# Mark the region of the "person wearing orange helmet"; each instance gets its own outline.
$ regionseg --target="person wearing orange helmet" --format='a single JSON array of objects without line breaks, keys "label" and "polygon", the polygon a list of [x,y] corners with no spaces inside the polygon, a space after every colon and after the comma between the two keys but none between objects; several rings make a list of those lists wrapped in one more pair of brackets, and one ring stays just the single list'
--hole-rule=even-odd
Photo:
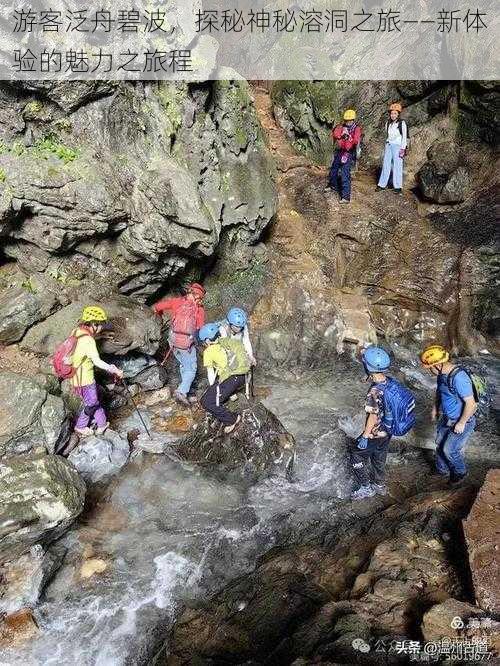
[{"label": "person wearing orange helmet", "polygon": [[466,476],[467,472],[463,454],[464,447],[474,430],[476,423],[474,415],[477,409],[477,405],[474,395],[474,390],[470,376],[464,369],[456,366],[451,362],[448,350],[440,344],[434,344],[426,348],[420,356],[421,363],[431,374],[437,378],[437,387],[435,403],[432,412],[432,420],[437,421],[436,446],[436,465],[437,473],[445,477],[449,476],[450,485],[458,483]]},{"label": "person wearing orange helmet", "polygon": [[402,105],[399,103],[392,103],[389,108],[389,118],[385,126],[386,140],[382,168],[378,182],[377,189],[381,190],[386,188],[392,171],[392,178],[394,191],[401,196],[403,184],[403,160],[406,153],[408,138],[408,130],[407,123],[400,118],[402,111]]},{"label": "person wearing orange helmet", "polygon": [[154,312],[160,316],[166,311],[170,316],[170,323],[169,344],[172,351],[179,364],[181,381],[174,394],[177,401],[186,406],[196,402],[196,397],[188,397],[193,382],[196,376],[197,366],[196,333],[205,324],[205,314],[203,302],[206,291],[203,286],[197,283],[193,283],[187,287],[183,296],[164,299],[158,302],[153,306]]}]

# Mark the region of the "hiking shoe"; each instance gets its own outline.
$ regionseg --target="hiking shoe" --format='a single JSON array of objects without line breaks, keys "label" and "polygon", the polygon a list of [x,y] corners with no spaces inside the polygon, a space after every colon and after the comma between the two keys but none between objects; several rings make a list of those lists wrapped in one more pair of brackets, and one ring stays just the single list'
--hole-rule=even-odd
[{"label": "hiking shoe", "polygon": [[388,494],[388,490],[386,485],[384,484],[380,484],[372,483],[371,486],[377,496],[378,495],[384,496]]},{"label": "hiking shoe", "polygon": [[402,189],[398,188],[396,188],[395,190],[394,188],[394,193],[398,195],[402,195],[403,194]]},{"label": "hiking shoe", "polygon": [[355,500],[367,498],[375,496],[375,490],[369,485],[365,486],[362,486],[357,490],[351,493],[351,499]]},{"label": "hiking shoe", "polygon": [[333,189],[328,185],[324,188],[324,192],[327,193],[333,192]]},{"label": "hiking shoe", "polygon": [[467,476],[467,474],[458,475],[456,474],[451,474],[449,480],[449,485],[454,486],[458,486]]},{"label": "hiking shoe", "polygon": [[376,191],[382,191],[386,189],[387,188],[377,185],[376,187]]},{"label": "hiking shoe", "polygon": [[106,423],[106,424],[100,427],[96,428],[95,433],[97,435],[102,435],[109,427],[109,422]]},{"label": "hiking shoe", "polygon": [[94,433],[93,429],[89,428],[90,427],[86,427],[84,428],[76,428],[75,427],[74,432],[81,437],[85,437],[92,436]]},{"label": "hiking shoe", "polygon": [[227,434],[229,434],[234,431],[234,430],[241,420],[241,416],[239,414],[234,424],[226,426],[224,429],[224,433]]},{"label": "hiking shoe", "polygon": [[174,391],[174,399],[179,403],[185,406],[190,406],[190,403],[186,395],[178,391]]},{"label": "hiking shoe", "polygon": [[238,400],[238,395],[236,394],[234,394],[229,397],[230,402],[231,401],[233,401],[233,402]]},{"label": "hiking shoe", "polygon": [[348,199],[341,198],[339,202],[341,204],[346,204],[350,203],[350,200],[346,200]]}]

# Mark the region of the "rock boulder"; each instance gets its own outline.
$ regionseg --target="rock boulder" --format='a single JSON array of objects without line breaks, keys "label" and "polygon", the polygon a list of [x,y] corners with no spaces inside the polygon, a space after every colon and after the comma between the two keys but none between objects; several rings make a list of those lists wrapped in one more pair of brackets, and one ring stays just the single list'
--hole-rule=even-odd
[{"label": "rock boulder", "polygon": [[464,201],[470,189],[471,181],[464,156],[454,143],[439,141],[430,148],[427,154],[428,160],[422,167],[416,176],[422,194],[424,198],[440,204],[452,204]]},{"label": "rock boulder", "polygon": [[36,382],[19,374],[3,371],[0,375],[0,458],[7,454],[15,454],[27,452],[37,447],[43,446],[51,453],[66,441],[69,435],[69,417],[63,400],[59,397],[50,394]]},{"label": "rock boulder", "polygon": [[87,482],[94,483],[115,474],[127,463],[130,453],[129,443],[115,432],[109,429],[102,435],[89,437],[81,441],[69,454],[68,459]]},{"label": "rock boulder", "polygon": [[61,457],[48,455],[40,456],[18,456],[2,460],[0,466],[0,563],[12,560],[28,552],[33,545],[50,542],[63,534],[83,509],[85,497],[85,485],[72,465]]},{"label": "rock boulder", "polygon": [[287,432],[277,417],[268,410],[260,403],[250,403],[240,396],[237,406],[242,418],[241,422],[231,434],[225,434],[222,425],[208,417],[196,427],[195,431],[180,442],[176,447],[176,452],[183,458],[193,462],[217,464],[226,474],[234,474],[250,479],[273,475],[287,476],[291,473],[294,459],[295,441],[292,435]]}]

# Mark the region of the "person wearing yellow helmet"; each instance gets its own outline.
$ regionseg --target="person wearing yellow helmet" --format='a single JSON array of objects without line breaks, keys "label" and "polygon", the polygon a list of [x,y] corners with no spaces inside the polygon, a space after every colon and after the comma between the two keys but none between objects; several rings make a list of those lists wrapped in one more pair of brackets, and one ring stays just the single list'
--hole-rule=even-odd
[{"label": "person wearing yellow helmet", "polygon": [[378,191],[386,188],[392,171],[392,176],[394,191],[401,196],[402,193],[403,181],[403,162],[406,152],[408,140],[408,130],[407,123],[400,118],[402,111],[402,105],[399,103],[392,103],[389,108],[389,118],[385,126],[386,140],[382,167],[377,187]]},{"label": "person wearing yellow helmet", "polygon": [[83,405],[76,422],[74,430],[79,436],[88,436],[94,434],[94,426],[96,434],[101,434],[109,427],[104,410],[100,404],[94,373],[94,368],[96,367],[112,375],[122,378],[124,373],[116,366],[104,362],[100,357],[96,343],[96,336],[104,330],[112,328],[108,321],[107,315],[103,307],[91,305],[84,308],[77,326],[73,334],[77,338],[71,361],[74,369],[74,373],[71,380],[75,394],[81,398]]},{"label": "person wearing yellow helmet", "polygon": [[[356,121],[356,111],[353,109],[347,109],[343,115],[343,123],[336,126],[332,131],[332,137],[336,146],[334,157],[330,168],[328,185],[325,189],[326,192],[334,191],[338,192],[340,197],[340,203],[345,204],[350,202],[351,196],[351,170],[357,159],[357,152],[360,146],[362,133],[360,125]],[[339,186],[339,175],[340,177],[340,189]]]},{"label": "person wearing yellow helmet", "polygon": [[466,476],[467,472],[463,451],[466,444],[473,432],[476,424],[475,414],[477,407],[471,378],[467,372],[451,362],[449,351],[443,345],[435,344],[429,346],[421,353],[420,358],[422,364],[431,374],[437,378],[437,388],[435,401],[431,415],[432,421],[437,421],[436,444],[436,465],[437,473],[444,477],[448,477],[451,485],[458,483]]}]

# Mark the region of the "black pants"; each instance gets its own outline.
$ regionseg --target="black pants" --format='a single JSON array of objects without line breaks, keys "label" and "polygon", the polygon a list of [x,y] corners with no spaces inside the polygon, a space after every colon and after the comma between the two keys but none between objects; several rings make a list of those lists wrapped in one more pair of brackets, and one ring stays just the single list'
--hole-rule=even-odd
[{"label": "black pants", "polygon": [[[245,386],[245,375],[234,375],[218,385],[217,383],[209,387],[200,400],[202,407],[225,425],[225,426],[234,424],[237,418],[237,415],[228,410],[224,405],[230,396]],[[217,406],[217,389],[219,389],[219,406]]]},{"label": "black pants", "polygon": [[[369,485],[372,481],[378,484],[383,484],[385,477],[385,465],[391,437],[387,436],[377,438],[369,439],[367,448],[363,450],[357,448],[357,443],[353,442],[350,447],[350,460],[354,475],[361,486]],[[372,478],[370,478],[370,472],[369,465],[370,461],[372,470]]]}]

